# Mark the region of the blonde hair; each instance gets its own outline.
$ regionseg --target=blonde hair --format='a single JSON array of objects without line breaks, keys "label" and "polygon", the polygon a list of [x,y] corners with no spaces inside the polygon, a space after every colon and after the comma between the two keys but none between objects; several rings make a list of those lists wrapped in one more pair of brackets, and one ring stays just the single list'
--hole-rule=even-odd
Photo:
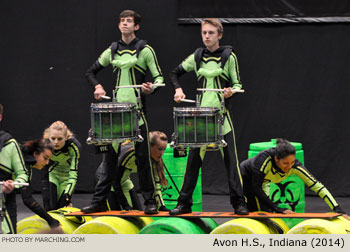
[{"label": "blonde hair", "polygon": [[212,25],[217,28],[219,36],[221,34],[223,34],[224,30],[222,24],[220,20],[216,18],[206,18],[202,21],[201,26],[201,28],[204,24],[208,24]]},{"label": "blonde hair", "polygon": [[49,139],[49,136],[52,129],[58,130],[63,132],[67,139],[69,139],[73,137],[74,135],[69,129],[64,122],[60,121],[55,121],[57,122],[52,123],[49,127],[44,130],[43,137],[45,139]]},{"label": "blonde hair", "polygon": [[[155,146],[160,141],[168,141],[168,139],[165,133],[158,131],[152,131],[150,132],[149,133],[149,138],[150,144],[151,146]],[[167,186],[168,184],[168,182],[166,178],[165,179],[165,174],[164,169],[165,165],[163,161],[162,156],[157,163],[157,170],[160,180],[161,180],[160,183],[162,186]]]}]

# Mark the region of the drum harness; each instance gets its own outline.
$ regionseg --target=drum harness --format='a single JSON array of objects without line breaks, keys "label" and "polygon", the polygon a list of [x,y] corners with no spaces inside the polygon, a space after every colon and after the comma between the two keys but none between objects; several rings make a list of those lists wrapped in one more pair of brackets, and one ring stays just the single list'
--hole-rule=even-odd
[{"label": "drum harness", "polygon": [[[212,150],[216,151],[221,146],[225,147],[227,144],[222,134],[222,128],[224,124],[225,117],[227,116],[227,111],[225,106],[224,89],[197,88],[196,100],[183,99],[180,101],[185,102],[194,103],[197,105],[194,107],[198,108],[200,107],[201,97],[198,92],[205,92],[210,91],[217,92],[220,100],[222,114],[221,112],[219,119],[220,128],[219,139],[220,143],[213,146],[209,145],[205,146],[207,151]],[[233,50],[231,46],[226,46],[221,55],[221,68],[223,69]],[[194,57],[197,69],[200,69],[200,62],[205,48],[198,48],[194,53]],[[182,144],[178,145],[178,136],[174,131],[172,138],[171,147],[180,150],[186,149],[186,146],[182,146]],[[234,90],[243,94],[244,90]],[[175,122],[175,117],[174,120]]]}]

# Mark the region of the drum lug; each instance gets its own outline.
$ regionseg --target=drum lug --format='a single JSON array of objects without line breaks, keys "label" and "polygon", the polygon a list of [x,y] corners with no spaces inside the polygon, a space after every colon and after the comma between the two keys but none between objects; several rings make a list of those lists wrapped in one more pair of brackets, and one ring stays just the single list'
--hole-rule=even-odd
[{"label": "drum lug", "polygon": [[177,137],[176,133],[174,132],[172,135],[172,140],[170,144],[171,149],[172,148],[176,147]]},{"label": "drum lug", "polygon": [[223,139],[221,139],[221,143],[223,147],[226,147],[227,145],[226,141]]},{"label": "drum lug", "polygon": [[140,129],[137,130],[137,135],[135,141],[139,142],[143,142],[144,140],[144,138],[142,137]]}]

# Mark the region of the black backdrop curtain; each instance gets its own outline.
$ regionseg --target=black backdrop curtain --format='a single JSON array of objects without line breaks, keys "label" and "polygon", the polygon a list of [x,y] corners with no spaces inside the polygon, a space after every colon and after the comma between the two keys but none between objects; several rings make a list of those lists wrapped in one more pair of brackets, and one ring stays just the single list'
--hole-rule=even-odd
[{"label": "black backdrop curtain", "polygon": [[[0,101],[6,108],[1,128],[8,129],[20,141],[41,137],[42,131],[53,121],[62,120],[69,126],[83,145],[79,170],[77,192],[93,192],[93,176],[101,159],[85,142],[90,124],[90,105],[93,100],[93,91],[83,76],[85,71],[111,42],[120,39],[117,29],[118,15],[123,9],[134,9],[142,14],[143,20],[138,36],[147,40],[155,50],[167,84],[169,72],[188,55],[201,45],[200,28],[197,24],[181,25],[177,23],[180,1],[142,1],[130,0],[114,1],[110,0],[100,1],[71,0],[67,1],[7,1],[1,4],[0,17],[1,36],[0,91]],[[268,141],[272,138],[281,137],[304,144],[306,167],[336,196],[350,196],[348,154],[350,150],[349,139],[350,90],[349,85],[350,74],[348,70],[350,51],[350,23],[335,23],[307,24],[226,24],[222,45],[229,44],[233,46],[238,58],[241,77],[246,93],[235,97],[231,104],[238,145],[239,161],[246,159],[250,143]],[[173,130],[172,109],[176,105],[173,101],[173,89],[169,85],[147,99],[150,130],[162,130],[170,137]],[[217,152],[207,154],[203,167],[203,193],[224,194],[228,192],[225,170]],[[111,68],[100,73],[98,77],[111,95],[113,84]],[[194,74],[189,74],[181,79],[188,98],[194,98],[194,93],[189,87],[195,85]],[[39,188],[38,176],[34,175],[34,184]]]}]

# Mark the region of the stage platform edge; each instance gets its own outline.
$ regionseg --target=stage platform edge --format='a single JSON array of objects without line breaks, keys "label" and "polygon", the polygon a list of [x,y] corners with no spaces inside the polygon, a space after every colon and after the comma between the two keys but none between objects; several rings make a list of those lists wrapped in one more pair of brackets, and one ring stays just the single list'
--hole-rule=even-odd
[{"label": "stage platform edge", "polygon": [[169,212],[165,211],[157,214],[146,214],[145,215],[143,211],[134,210],[130,211],[110,211],[91,213],[85,213],[78,211],[70,213],[65,214],[65,216],[105,216],[128,217],[170,217],[193,218],[258,218],[256,219],[263,218],[313,218],[330,219],[335,218],[341,215],[340,213],[297,213],[285,214],[277,213],[255,212],[250,212],[249,215],[239,215],[232,212],[195,212],[177,215],[169,215]]}]

